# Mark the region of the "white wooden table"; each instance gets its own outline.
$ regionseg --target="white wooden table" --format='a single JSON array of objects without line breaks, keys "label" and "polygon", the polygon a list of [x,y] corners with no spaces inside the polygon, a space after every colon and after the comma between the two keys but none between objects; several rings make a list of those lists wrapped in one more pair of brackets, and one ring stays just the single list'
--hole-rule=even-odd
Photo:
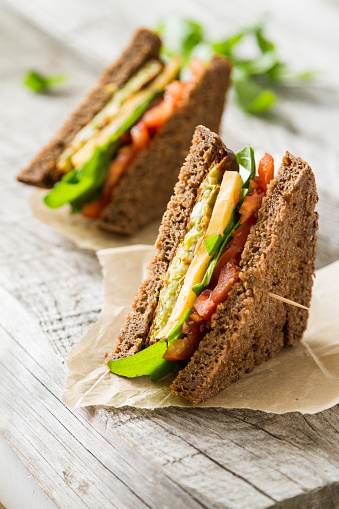
[{"label": "white wooden table", "polygon": [[[245,410],[165,409],[156,411],[99,409],[68,410],[61,402],[67,353],[98,315],[102,304],[101,272],[95,254],[76,248],[57,233],[32,218],[26,201],[31,190],[15,182],[14,176],[60,124],[103,66],[117,56],[135,28],[141,25],[153,26],[161,18],[171,15],[191,16],[202,20],[213,37],[221,36],[255,20],[263,13],[270,11],[269,33],[278,43],[282,56],[296,68],[323,69],[322,84],[309,89],[289,90],[280,102],[285,121],[273,123],[246,116],[230,102],[224,118],[222,137],[231,148],[237,149],[248,143],[272,153],[281,153],[287,149],[309,161],[315,171],[321,195],[320,248],[318,266],[338,258],[339,234],[337,205],[339,201],[338,94],[339,70],[337,66],[339,3],[327,0],[271,2],[267,1],[194,0],[163,2],[117,2],[82,0],[47,2],[40,0],[3,0],[0,4],[0,97],[1,105],[0,238],[0,365],[0,428],[3,436],[32,475],[59,507],[140,507],[325,508],[339,507],[339,480],[338,407],[314,416],[291,414],[280,416]],[[53,507],[43,492],[33,495],[34,481],[22,482],[26,472],[4,443],[0,442],[0,473],[13,468],[10,481],[0,483],[0,503],[6,501],[8,509],[23,507]],[[20,85],[21,76],[28,67],[47,72],[67,72],[70,82],[55,95],[33,96]]]}]

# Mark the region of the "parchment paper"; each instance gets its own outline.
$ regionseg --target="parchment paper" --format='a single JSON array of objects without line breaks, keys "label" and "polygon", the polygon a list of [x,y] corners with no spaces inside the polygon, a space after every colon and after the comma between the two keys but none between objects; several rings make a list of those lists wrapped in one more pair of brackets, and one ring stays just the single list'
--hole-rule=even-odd
[{"label": "parchment paper", "polygon": [[[313,414],[339,403],[339,261],[318,271],[315,280],[308,328],[301,343],[297,347],[283,349],[276,357],[256,368],[213,398],[198,406],[206,407],[247,408],[277,413],[296,411]],[[143,280],[148,263],[153,251],[153,246],[137,246],[103,250],[98,253],[99,259],[103,267],[105,293],[106,297],[104,309],[97,323],[91,327],[79,344],[70,351],[68,362],[69,371],[63,401],[70,406],[102,405],[118,407],[127,406],[146,408],[154,408],[172,405],[181,406],[190,406],[185,400],[172,395],[169,387],[172,375],[156,383],[150,382],[149,377],[129,379],[115,375],[108,371],[104,361],[104,351],[110,351],[118,334],[139,283]]]},{"label": "parchment paper", "polygon": [[160,219],[143,229],[137,234],[133,236],[126,236],[100,230],[95,224],[94,220],[87,219],[79,214],[70,214],[70,205],[66,205],[58,209],[51,209],[44,204],[43,198],[47,191],[46,190],[36,189],[30,197],[29,203],[34,216],[41,221],[51,227],[63,234],[67,238],[76,244],[79,248],[94,250],[96,251],[101,249],[112,248],[129,245],[134,245],[140,243],[153,245],[157,237],[160,223]]}]

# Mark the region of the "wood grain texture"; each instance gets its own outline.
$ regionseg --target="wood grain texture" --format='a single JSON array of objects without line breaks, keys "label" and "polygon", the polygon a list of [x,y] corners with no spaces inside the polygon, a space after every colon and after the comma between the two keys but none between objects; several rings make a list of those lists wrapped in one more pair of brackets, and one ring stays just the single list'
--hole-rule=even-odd
[{"label": "wood grain texture", "polygon": [[[15,182],[13,177],[60,124],[91,83],[102,66],[116,56],[135,26],[147,22],[147,13],[137,9],[134,0],[130,6],[99,1],[94,5],[88,1],[67,2],[69,16],[65,17],[59,4],[16,0],[10,4],[22,16],[14,15],[8,7],[1,7],[0,28],[0,66],[3,76],[0,85],[2,135],[0,139],[1,158],[0,185],[0,365],[0,430],[21,460],[60,508],[122,508],[162,507],[215,508],[339,508],[339,479],[338,406],[314,416],[304,416],[294,413],[279,416],[247,410],[187,409],[170,408],[152,411],[127,409],[69,409],[60,402],[66,373],[65,363],[68,351],[96,319],[102,305],[102,279],[99,264],[93,253],[78,249],[60,235],[33,218],[26,202],[31,190]],[[329,224],[337,212],[339,195],[334,194],[337,175],[333,169],[338,160],[334,133],[333,92],[323,91],[315,104],[305,101],[292,92],[283,102],[287,112],[294,111],[295,130],[247,117],[232,106],[227,110],[224,137],[235,149],[248,142],[273,152],[289,150],[310,160],[323,187],[329,182],[327,193],[322,194],[321,207],[326,221],[320,222],[321,234],[317,263],[319,267],[339,258],[339,232]],[[241,0],[229,14],[221,1],[216,0],[210,10],[203,1],[189,0],[182,8],[183,14],[193,12],[211,27],[218,8],[221,12],[216,28],[218,35],[234,26],[245,6],[249,9],[245,20],[253,20],[255,9],[249,1]],[[28,67],[36,67],[47,72],[67,71],[70,77],[69,83],[55,95],[33,96],[20,85],[21,74]],[[294,45],[314,29],[314,18],[295,33],[296,19],[289,19],[280,5],[273,23],[278,39],[283,39],[284,29],[296,34]],[[320,16],[331,25],[332,4],[326,3]],[[153,8],[148,25],[160,15],[160,5],[148,3]],[[172,12],[180,3],[172,2],[164,7],[164,14]],[[287,41],[283,49],[290,60],[292,42]],[[324,133],[325,123],[333,128],[327,138]],[[319,110],[319,124],[310,122]],[[313,0],[310,4],[310,13],[318,3]],[[113,10],[120,23],[109,17]],[[314,140],[324,148],[321,155]],[[336,42],[329,37],[326,48]],[[44,27],[45,33],[31,23]],[[332,46],[328,54],[334,58]]]}]

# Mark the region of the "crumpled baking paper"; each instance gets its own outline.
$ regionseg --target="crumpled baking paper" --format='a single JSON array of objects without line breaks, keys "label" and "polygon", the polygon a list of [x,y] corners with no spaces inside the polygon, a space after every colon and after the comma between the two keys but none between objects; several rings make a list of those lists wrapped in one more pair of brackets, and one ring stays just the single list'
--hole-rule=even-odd
[{"label": "crumpled baking paper", "polygon": [[43,200],[46,190],[36,189],[29,198],[29,203],[34,216],[44,223],[58,231],[80,248],[92,250],[96,251],[101,249],[112,248],[129,245],[134,245],[139,243],[148,244],[154,244],[157,237],[161,218],[144,228],[138,233],[132,236],[121,235],[110,232],[105,232],[97,227],[94,220],[87,219],[80,214],[70,214],[70,205],[66,205],[58,209],[51,209],[44,204]]},{"label": "crumpled baking paper", "polygon": [[[225,389],[216,396],[197,406],[206,407],[247,408],[280,414],[293,411],[304,413],[313,414],[331,407],[339,402],[339,286],[339,261],[316,272],[308,328],[301,343],[295,347],[284,348],[276,357],[257,367],[253,371]],[[112,374],[107,368],[104,362],[104,351],[110,352],[117,337],[138,286],[145,276],[147,265],[154,251],[152,246],[135,245],[137,246],[103,250],[98,255],[103,268],[105,293],[106,298],[104,308],[98,322],[91,327],[83,339],[70,352],[68,360],[68,375],[63,400],[69,406],[103,405],[116,407],[129,406],[150,409],[172,405],[181,406],[189,406],[188,402],[170,393],[171,375],[156,383],[151,383],[148,377],[129,379]]]}]

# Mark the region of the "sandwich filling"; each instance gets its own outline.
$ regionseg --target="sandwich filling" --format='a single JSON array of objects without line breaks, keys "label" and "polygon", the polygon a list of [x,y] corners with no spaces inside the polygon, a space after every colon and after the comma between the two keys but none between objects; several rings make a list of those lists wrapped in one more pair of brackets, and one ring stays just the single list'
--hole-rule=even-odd
[{"label": "sandwich filling", "polygon": [[186,234],[169,266],[166,276],[164,285],[160,293],[158,308],[153,324],[153,330],[150,336],[150,344],[156,342],[159,334],[168,321],[170,317],[180,289],[184,281],[197,249],[198,245],[200,246],[206,233],[221,184],[223,173],[221,164],[213,163],[199,190],[195,206],[192,211]]},{"label": "sandwich filling", "polygon": [[[239,199],[243,183],[240,174],[234,171],[225,171],[219,187],[218,180],[220,183],[222,172],[222,162],[218,165],[213,165],[201,186],[197,202],[192,212],[188,230],[182,242],[179,246],[176,254],[168,269],[164,286],[160,294],[158,308],[154,322],[155,326],[150,338],[150,344],[160,339],[165,338],[181,317],[194,303],[196,295],[192,289],[195,284],[199,284],[203,278],[211,258],[206,245],[205,241],[221,234],[229,223],[234,209]],[[183,276],[179,269],[184,265],[185,269]],[[210,201],[206,200],[205,194],[211,196]],[[211,190],[210,181],[215,182]],[[173,285],[176,291],[173,293]],[[192,242],[192,231],[194,241]],[[215,179],[217,174],[219,179]]]},{"label": "sandwich filling", "polygon": [[[215,178],[222,167],[222,163],[212,165],[200,188],[195,206],[192,211],[186,234],[169,266],[159,298],[158,305],[148,337],[148,346],[140,352],[130,357],[108,361],[108,367],[115,373],[130,377],[150,374],[152,380],[157,380],[174,369],[177,361],[189,360],[198,347],[205,334],[212,316],[216,311],[218,306],[226,301],[231,290],[239,279],[239,262],[250,230],[257,220],[257,215],[269,183],[274,175],[274,162],[272,156],[266,153],[259,163],[258,176],[255,176],[255,165],[253,149],[247,146],[242,151],[236,154],[239,164],[250,172],[244,183],[238,171],[227,171]],[[204,199],[205,189],[210,189],[209,198]],[[207,182],[213,182],[212,188]]]},{"label": "sandwich filling", "polygon": [[73,212],[81,212],[85,217],[98,218],[106,205],[110,202],[112,190],[138,153],[148,146],[157,131],[168,119],[177,108],[186,100],[195,80],[204,72],[205,66],[201,61],[192,61],[192,80],[184,82],[177,79],[180,73],[182,61],[181,56],[175,56],[164,65],[158,60],[149,61],[118,90],[112,90],[111,98],[101,111],[96,114],[93,119],[78,132],[59,157],[55,164],[62,178],[44,198],[45,204],[52,208],[57,208],[69,202]]}]

